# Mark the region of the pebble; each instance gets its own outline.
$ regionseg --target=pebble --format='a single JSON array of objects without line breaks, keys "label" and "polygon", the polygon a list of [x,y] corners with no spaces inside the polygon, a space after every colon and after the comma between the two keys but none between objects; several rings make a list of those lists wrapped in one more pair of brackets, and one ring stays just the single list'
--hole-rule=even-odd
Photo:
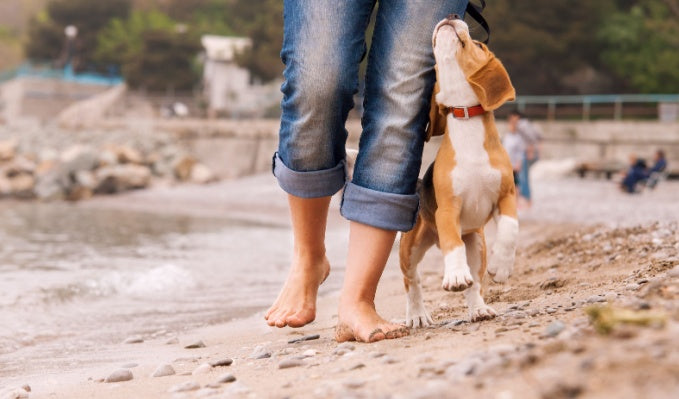
[{"label": "pebble", "polygon": [[356,364],[350,368],[349,369],[349,370],[353,370],[360,369],[365,367],[365,364],[361,363],[358,363]]},{"label": "pebble", "polygon": [[121,366],[121,368],[129,369],[130,368],[134,368],[138,366],[138,363],[126,363]]},{"label": "pebble", "polygon": [[398,360],[390,356],[384,356],[382,362],[386,364],[393,364],[398,362]]},{"label": "pebble", "polygon": [[168,345],[178,344],[179,342],[178,338],[174,337],[169,339],[164,343]]},{"label": "pebble", "polygon": [[609,292],[605,294],[604,297],[606,301],[611,302],[617,299],[617,293],[613,292]]},{"label": "pebble", "polygon": [[253,351],[249,357],[252,359],[259,359],[270,358],[271,356],[271,352],[267,350],[264,346],[257,346]]},{"label": "pebble", "polygon": [[366,381],[365,380],[357,379],[350,379],[345,381],[344,381],[343,385],[348,388],[352,389],[356,389],[361,387],[365,385]]},{"label": "pebble", "polygon": [[386,354],[382,352],[378,352],[374,351],[369,353],[369,356],[373,358],[379,358],[385,356]]},{"label": "pebble", "polygon": [[677,265],[667,273],[669,277],[679,277],[679,265]]},{"label": "pebble", "polygon": [[205,348],[206,346],[203,342],[202,340],[193,343],[186,346],[185,345],[185,349],[190,349]]},{"label": "pebble", "polygon": [[3,399],[7,398],[8,399],[28,399],[29,395],[27,391],[23,389],[16,389],[12,391],[11,391],[8,396],[3,396]]},{"label": "pebble", "polygon": [[594,295],[587,298],[586,303],[592,303],[605,302],[606,300],[605,298],[599,295]]},{"label": "pebble", "polygon": [[132,336],[130,337],[129,337],[122,342],[125,344],[132,344],[143,343],[144,341],[142,337],[140,336]]},{"label": "pebble", "polygon": [[352,350],[352,352],[355,348],[355,346],[349,342],[345,342],[338,345],[337,348]]},{"label": "pebble", "polygon": [[151,376],[154,377],[162,377],[166,376],[173,375],[176,373],[174,369],[171,365],[167,364],[163,364],[159,366],[158,366]]},{"label": "pebble", "polygon": [[205,388],[200,389],[195,392],[195,397],[200,398],[204,397],[208,397],[216,395],[220,393],[218,389],[211,388],[206,386]]},{"label": "pebble", "polygon": [[544,337],[555,337],[559,335],[565,328],[566,327],[564,323],[559,320],[556,320],[551,323],[548,326],[545,330],[543,334]]},{"label": "pebble", "polygon": [[217,381],[217,382],[221,384],[226,383],[230,383],[236,381],[236,378],[233,374],[229,373],[221,375]]},{"label": "pebble", "polygon": [[635,291],[639,289],[640,287],[640,285],[636,283],[630,283],[625,286],[625,288],[626,290],[631,291]]},{"label": "pebble", "polygon": [[212,362],[209,364],[213,367],[224,367],[229,366],[233,363],[233,359],[229,358],[225,358],[214,362]]},{"label": "pebble", "polygon": [[305,363],[303,360],[296,358],[290,358],[284,360],[279,363],[279,368],[282,369],[297,367],[305,365]]},{"label": "pebble", "polygon": [[124,369],[120,369],[115,371],[107,377],[104,381],[104,382],[109,383],[121,382],[128,381],[133,379],[133,375],[130,370]]},{"label": "pebble", "polygon": [[303,358],[304,357],[312,357],[316,355],[318,353],[313,349],[309,349],[302,353]]},{"label": "pebble", "polygon": [[31,392],[31,389],[30,385],[26,384],[24,384],[21,388],[27,392]]},{"label": "pebble", "polygon": [[211,371],[212,367],[211,365],[207,363],[203,363],[193,370],[192,375],[201,375],[209,373]]},{"label": "pebble", "polygon": [[294,339],[288,341],[288,344],[292,344],[302,342],[319,339],[321,335],[317,334],[312,334],[314,335],[309,335]]},{"label": "pebble", "polygon": [[185,392],[194,391],[200,389],[200,385],[197,383],[192,381],[188,381],[183,383],[175,385],[174,386],[170,388],[168,392],[172,393],[181,392]]},{"label": "pebble", "polygon": [[546,308],[545,311],[547,314],[553,314],[557,312],[557,309],[551,308]]}]

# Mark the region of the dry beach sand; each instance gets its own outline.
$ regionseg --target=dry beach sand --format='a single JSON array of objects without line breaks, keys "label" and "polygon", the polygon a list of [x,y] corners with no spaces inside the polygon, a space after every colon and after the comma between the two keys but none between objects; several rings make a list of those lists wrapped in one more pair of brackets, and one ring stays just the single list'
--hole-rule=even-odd
[{"label": "dry beach sand", "polygon": [[[262,312],[243,319],[179,334],[170,330],[133,338],[126,343],[104,347],[95,355],[80,360],[90,366],[36,373],[29,366],[0,390],[7,397],[54,398],[288,398],[576,398],[679,398],[679,210],[677,182],[666,182],[654,192],[626,197],[607,181],[564,179],[536,183],[535,207],[522,215],[521,241],[513,276],[505,285],[487,283],[485,297],[500,315],[494,320],[469,324],[462,295],[441,290],[442,258],[438,250],[430,250],[420,268],[425,288],[425,301],[437,325],[431,328],[412,330],[407,338],[370,344],[333,342],[333,331],[336,318],[337,292],[320,297],[317,321],[301,329],[277,329],[266,327]],[[168,188],[95,199],[80,206],[137,208],[164,212],[227,212],[235,216],[263,218],[286,222],[285,198],[268,175],[208,186]],[[395,247],[378,291],[377,310],[390,320],[404,318],[405,300]],[[614,326],[608,333],[601,333],[585,313],[592,305],[625,310],[632,314],[614,315],[633,322]],[[346,223],[338,216],[334,202],[330,229],[346,230]],[[173,374],[154,378],[153,373],[172,370]],[[128,381],[104,382],[117,376]],[[30,385],[30,392],[19,389],[24,384]]]}]

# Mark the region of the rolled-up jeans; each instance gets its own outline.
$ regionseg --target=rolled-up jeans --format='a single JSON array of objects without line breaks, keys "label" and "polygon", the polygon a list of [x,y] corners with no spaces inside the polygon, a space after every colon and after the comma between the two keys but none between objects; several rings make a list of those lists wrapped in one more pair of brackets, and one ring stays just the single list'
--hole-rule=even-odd
[{"label": "rolled-up jeans", "polygon": [[345,123],[358,89],[359,64],[366,53],[366,31],[376,0],[284,0],[284,35],[281,57],[285,65],[279,147],[273,158],[273,171],[280,185],[287,193],[304,198],[331,196],[344,187],[340,213],[347,219],[383,229],[409,231],[414,225],[419,204],[416,188],[420,168],[431,93],[435,79],[432,34],[436,23],[452,12],[463,16],[468,0],[379,0],[366,72],[361,136],[352,182],[346,182],[345,159],[346,130]]}]

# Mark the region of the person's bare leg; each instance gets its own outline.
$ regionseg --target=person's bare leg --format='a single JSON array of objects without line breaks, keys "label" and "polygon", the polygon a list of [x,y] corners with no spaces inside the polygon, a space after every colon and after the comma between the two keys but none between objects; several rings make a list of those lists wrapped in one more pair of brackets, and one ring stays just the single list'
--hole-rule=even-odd
[{"label": "person's bare leg", "polygon": [[397,338],[407,335],[408,331],[405,326],[388,322],[383,319],[377,314],[374,302],[377,286],[387,261],[396,235],[396,231],[388,231],[351,221],[350,228],[350,236],[347,266],[339,304],[338,323],[336,329],[336,341],[341,342],[351,340],[370,342],[393,338]]},{"label": "person's bare leg", "polygon": [[286,326],[295,327],[301,327],[313,321],[316,315],[316,299],[319,286],[329,274],[330,266],[325,254],[325,234],[330,197],[307,199],[289,195],[288,198],[291,215],[294,240],[293,258],[290,271],[286,281],[278,297],[266,314],[265,318],[270,326],[282,327]]}]

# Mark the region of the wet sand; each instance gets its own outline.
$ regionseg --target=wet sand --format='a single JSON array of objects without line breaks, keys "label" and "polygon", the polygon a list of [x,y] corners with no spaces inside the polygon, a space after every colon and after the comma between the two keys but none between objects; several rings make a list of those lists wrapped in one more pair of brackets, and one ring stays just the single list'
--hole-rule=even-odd
[{"label": "wet sand", "polygon": [[[429,251],[421,266],[426,304],[437,324],[434,328],[412,330],[408,338],[371,344],[337,344],[332,338],[336,318],[337,292],[320,297],[317,321],[301,329],[273,329],[264,324],[263,311],[243,319],[176,334],[172,332],[139,337],[143,342],[105,346],[94,356],[88,353],[90,367],[64,368],[39,375],[31,372],[29,358],[24,374],[13,377],[5,385],[11,388],[27,384],[31,387],[30,397],[71,398],[318,397],[449,398],[462,397],[515,398],[642,398],[670,398],[679,395],[679,230],[677,226],[679,184],[669,181],[656,191],[630,197],[618,192],[610,182],[570,179],[536,184],[535,208],[522,213],[521,241],[513,276],[506,285],[487,283],[485,298],[501,315],[494,320],[468,324],[462,294],[441,291],[442,257],[436,249]],[[269,176],[256,177],[204,187],[184,187],[138,192],[86,202],[81,206],[222,215],[287,223],[286,199]],[[665,320],[664,326],[617,326],[610,335],[597,334],[584,311],[591,305],[612,305],[630,310],[659,312]],[[405,311],[405,297],[394,251],[376,296],[378,311],[389,319],[403,319]],[[131,381],[108,383],[102,381],[122,367],[134,375]],[[334,201],[330,224],[340,237],[348,226],[337,214]],[[163,377],[150,377],[161,364],[170,364],[176,374]],[[317,335],[317,339],[292,344],[289,340]],[[234,382],[217,383],[227,372],[235,378]],[[203,366],[228,359],[234,362],[227,366]],[[204,348],[185,349],[199,340],[206,344]],[[331,263],[342,263],[341,255],[331,257]],[[341,266],[333,274],[341,278]],[[332,243],[341,249],[345,242]],[[64,355],[78,359],[78,353]]]}]

